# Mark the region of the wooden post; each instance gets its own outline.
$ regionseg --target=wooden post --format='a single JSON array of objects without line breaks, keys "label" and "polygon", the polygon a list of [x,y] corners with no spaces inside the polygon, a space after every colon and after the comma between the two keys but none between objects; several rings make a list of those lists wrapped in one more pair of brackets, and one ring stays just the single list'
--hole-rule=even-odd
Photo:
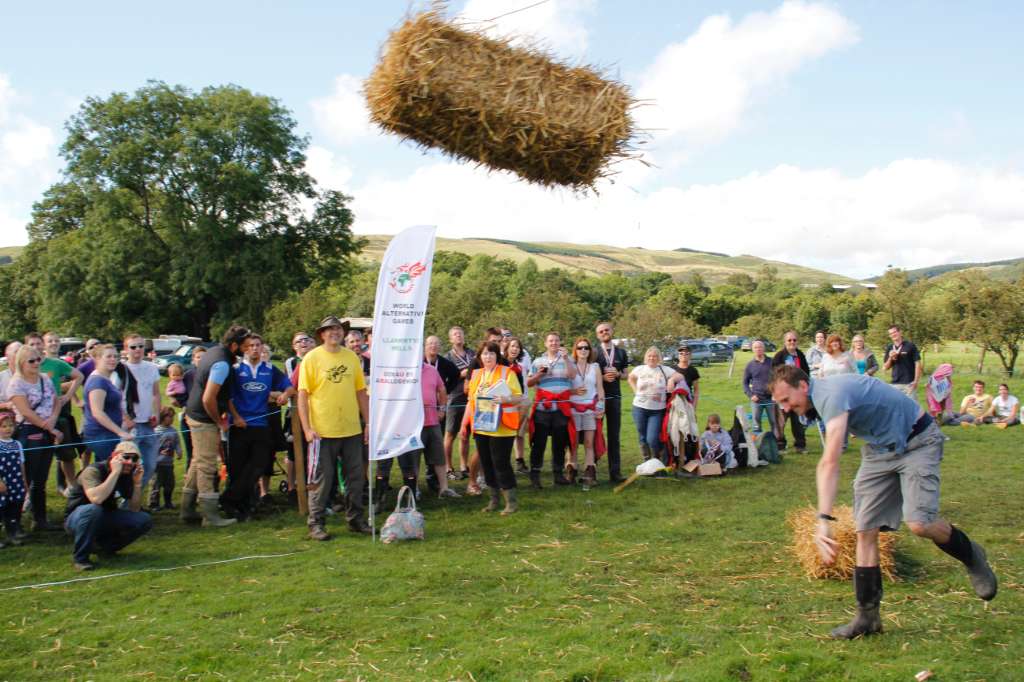
[{"label": "wooden post", "polygon": [[305,453],[302,446],[303,440],[303,434],[297,408],[293,407],[291,414],[291,426],[293,438],[293,446],[295,473],[299,512],[303,515],[308,515],[308,497],[306,487],[306,480],[307,476],[305,460]]},{"label": "wooden post", "polygon": [[735,349],[731,357],[728,373],[728,377],[732,379],[735,362],[735,357],[736,353]]}]

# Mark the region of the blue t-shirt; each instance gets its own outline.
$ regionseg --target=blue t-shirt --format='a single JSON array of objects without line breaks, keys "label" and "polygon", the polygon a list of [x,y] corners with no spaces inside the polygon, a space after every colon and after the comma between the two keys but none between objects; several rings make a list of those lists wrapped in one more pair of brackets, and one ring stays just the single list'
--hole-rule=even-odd
[{"label": "blue t-shirt", "polygon": [[816,410],[825,423],[844,412],[848,412],[848,431],[876,447],[901,453],[905,451],[908,437],[921,411],[921,407],[912,399],[899,390],[871,376],[855,374],[841,374],[811,380],[809,396]]},{"label": "blue t-shirt", "polygon": [[98,423],[93,416],[90,401],[90,395],[92,391],[99,390],[105,391],[103,406],[103,412],[117,425],[122,424],[122,393],[110,380],[93,371],[89,376],[84,385],[84,405],[83,409],[85,420],[83,435],[88,441],[108,437],[116,437],[116,435]]},{"label": "blue t-shirt", "polygon": [[287,376],[278,368],[267,363],[260,363],[255,370],[245,362],[241,362],[234,366],[235,378],[232,391],[232,400],[237,411],[249,426],[267,426],[267,412],[272,411],[268,407],[269,395],[271,391],[283,391],[291,387],[291,383]]}]

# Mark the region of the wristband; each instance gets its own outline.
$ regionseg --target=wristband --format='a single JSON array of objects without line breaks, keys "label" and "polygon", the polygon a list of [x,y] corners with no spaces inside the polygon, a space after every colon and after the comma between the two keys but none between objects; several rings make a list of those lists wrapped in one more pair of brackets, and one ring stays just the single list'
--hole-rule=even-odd
[{"label": "wristband", "polygon": [[819,512],[817,516],[819,520],[825,520],[833,522],[837,521],[836,517],[828,514]]}]

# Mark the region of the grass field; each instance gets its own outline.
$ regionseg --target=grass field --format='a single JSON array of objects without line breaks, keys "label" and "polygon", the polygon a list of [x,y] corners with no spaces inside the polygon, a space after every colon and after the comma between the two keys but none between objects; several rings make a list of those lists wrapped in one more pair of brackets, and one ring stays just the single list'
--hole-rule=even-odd
[{"label": "grass field", "polygon": [[[826,640],[829,628],[848,619],[854,599],[848,583],[805,580],[794,567],[785,512],[814,502],[814,466],[821,447],[811,432],[809,455],[786,454],[784,463],[711,480],[642,480],[615,495],[606,483],[589,492],[546,485],[541,492],[521,491],[521,512],[509,518],[481,514],[482,498],[425,502],[427,541],[386,547],[340,530],[328,544],[308,541],[303,519],[288,511],[220,531],[185,528],[171,512],[158,512],[154,531],[116,558],[104,558],[93,576],[130,571],[126,576],[33,590],[0,591],[0,680],[344,679],[349,680],[911,680],[917,671],[932,670],[936,680],[1021,680],[1024,655],[1023,458],[1020,429],[950,428],[943,474],[943,512],[985,546],[1001,581],[999,597],[987,605],[974,597],[961,566],[926,542],[901,532],[898,547],[899,582],[884,586],[885,635],[849,643]],[[52,534],[0,552],[0,588],[80,577],[71,570],[69,540]],[[703,371],[700,419],[713,410],[727,415],[740,399],[738,384],[722,364]],[[283,553],[289,556],[162,572],[137,572],[253,555]],[[850,503],[850,483],[859,458],[852,449],[843,462],[840,502]],[[949,358],[965,367],[977,359],[956,349],[927,356],[928,366]],[[627,461],[635,463],[639,456],[627,410],[623,439]],[[968,391],[970,375],[956,375],[956,394]],[[1014,381],[1013,393],[1024,394],[1024,382]],[[737,360],[736,378],[749,353]]]}]

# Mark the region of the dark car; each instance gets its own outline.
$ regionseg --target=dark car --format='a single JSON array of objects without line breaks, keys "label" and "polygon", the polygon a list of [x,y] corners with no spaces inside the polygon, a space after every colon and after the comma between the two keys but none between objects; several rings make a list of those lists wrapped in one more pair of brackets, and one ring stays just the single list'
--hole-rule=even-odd
[{"label": "dark car", "polygon": [[764,344],[766,353],[772,353],[776,351],[776,345],[768,340],[755,338],[747,338],[742,343],[741,350],[750,351],[752,343],[759,340]]},{"label": "dark car", "polygon": [[723,361],[729,361],[732,357],[734,352],[732,347],[726,343],[716,342],[710,342],[708,345],[712,355],[712,361],[716,362]]},{"label": "dark car", "polygon": [[160,374],[167,375],[167,369],[170,364],[176,363],[182,366],[185,371],[192,367],[192,354],[197,347],[209,348],[215,345],[213,342],[201,342],[197,343],[188,343],[180,345],[173,353],[157,357],[153,362],[157,365]]}]

